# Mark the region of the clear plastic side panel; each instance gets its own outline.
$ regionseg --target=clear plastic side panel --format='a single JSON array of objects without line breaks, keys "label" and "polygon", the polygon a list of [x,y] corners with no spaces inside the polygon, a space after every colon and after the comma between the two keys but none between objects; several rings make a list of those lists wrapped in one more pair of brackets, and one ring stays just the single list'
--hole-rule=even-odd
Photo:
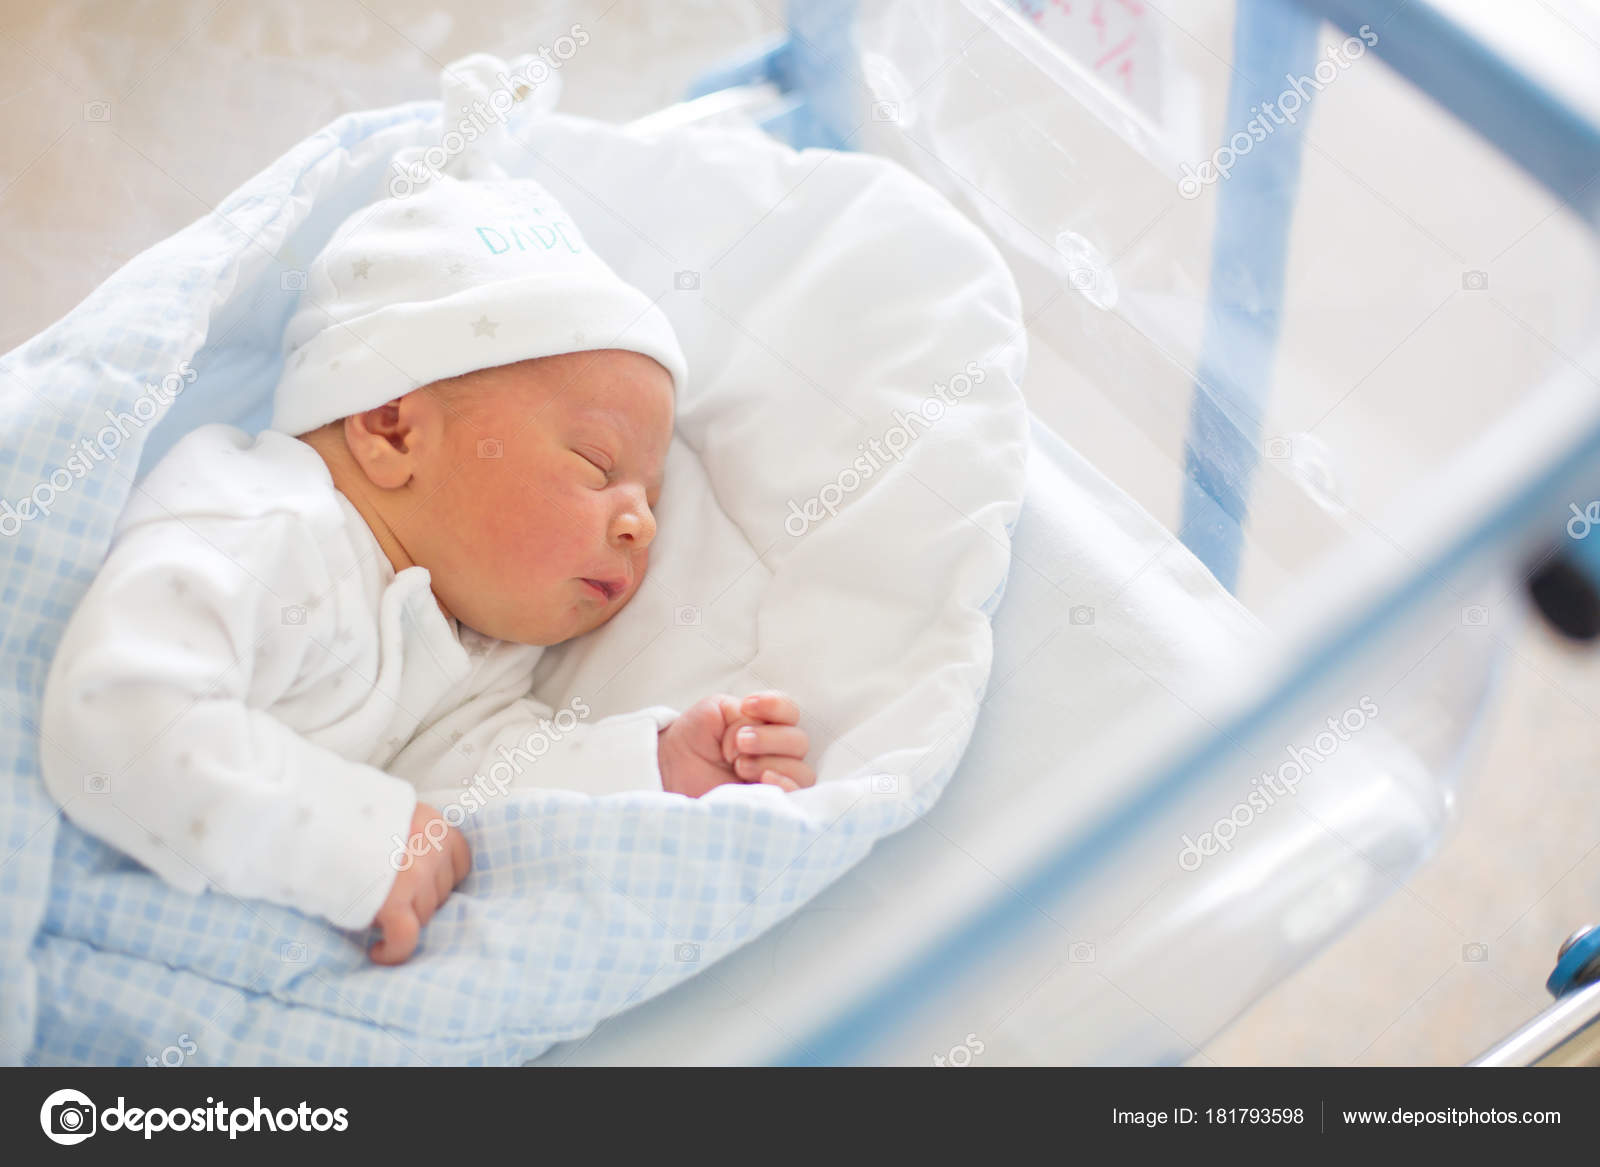
[{"label": "clear plastic side panel", "polygon": [[[882,898],[882,910],[861,914],[825,947],[784,953],[788,983],[807,986],[800,1002],[761,1006],[784,1034],[759,1056],[771,1060],[927,1065],[930,1055],[956,1065],[1181,1063],[1366,909],[1394,891],[1433,847],[1452,810],[1447,775],[1462,748],[1458,729],[1494,702],[1503,629],[1462,625],[1452,589],[1504,588],[1505,580],[1480,564],[1333,667],[1292,685],[1298,654],[1266,652],[1242,661],[1233,676],[1181,678],[1165,696],[1122,711],[1070,757],[1040,757],[1044,772],[1023,790],[1005,790],[1006,769],[1019,766],[1014,739],[1036,733],[1053,694],[1071,686],[1073,662],[1063,654],[1037,653],[1008,676],[957,782],[919,827],[882,845],[862,869]],[[809,917],[839,900],[825,895]]]},{"label": "clear plastic side panel", "polygon": [[[895,156],[946,192],[993,236],[1019,276],[1031,324],[1030,406],[1169,528],[1194,540],[1196,469],[1215,493],[1236,495],[1245,509],[1236,592],[1258,614],[1293,601],[1296,577],[1354,527],[1386,530],[1395,503],[1558,366],[1583,360],[1578,340],[1592,323],[1598,270],[1590,231],[1511,164],[1385,67],[1375,50],[1381,28],[1351,37],[1311,23],[1308,39],[1274,11],[1298,6],[1197,0],[1163,13],[1133,0],[1057,4],[1042,0],[970,0],[947,4],[868,0],[857,25],[863,77],[876,99],[863,137],[867,148]],[[1273,202],[1286,204],[1280,297],[1273,289]],[[1255,99],[1229,109],[1236,83]]]}]

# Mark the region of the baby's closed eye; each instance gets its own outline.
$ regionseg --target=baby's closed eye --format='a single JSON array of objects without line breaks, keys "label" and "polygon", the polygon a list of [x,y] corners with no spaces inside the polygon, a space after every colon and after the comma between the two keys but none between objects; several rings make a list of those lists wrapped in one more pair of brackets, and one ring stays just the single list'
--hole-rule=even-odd
[{"label": "baby's closed eye", "polygon": [[576,448],[573,452],[577,455],[593,469],[599,472],[602,477],[608,481],[610,477],[610,471],[608,463],[604,460],[604,456],[590,453]]}]

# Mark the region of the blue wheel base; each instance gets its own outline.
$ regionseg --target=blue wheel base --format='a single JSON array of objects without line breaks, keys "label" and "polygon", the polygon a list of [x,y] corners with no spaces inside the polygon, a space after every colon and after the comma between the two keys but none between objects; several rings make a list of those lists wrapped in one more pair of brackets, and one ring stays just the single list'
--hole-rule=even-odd
[{"label": "blue wheel base", "polygon": [[1600,928],[1594,928],[1575,942],[1560,958],[1545,985],[1551,995],[1558,998],[1580,986],[1577,978],[1580,971],[1600,954]]}]

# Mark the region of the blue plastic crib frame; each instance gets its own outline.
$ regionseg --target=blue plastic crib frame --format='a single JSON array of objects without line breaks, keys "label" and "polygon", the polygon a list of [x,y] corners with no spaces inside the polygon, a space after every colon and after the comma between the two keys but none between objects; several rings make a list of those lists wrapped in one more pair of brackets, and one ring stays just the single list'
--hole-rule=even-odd
[{"label": "blue plastic crib frame", "polygon": [[[1140,822],[1199,782],[1242,742],[1252,742],[1312,692],[1320,679],[1348,666],[1383,637],[1438,598],[1453,577],[1471,567],[1565,544],[1575,565],[1600,587],[1600,538],[1565,540],[1561,527],[1571,500],[1600,498],[1600,411],[1581,420],[1542,460],[1514,468],[1509,488],[1440,540],[1428,560],[1404,577],[1388,581],[1329,623],[1299,657],[1242,705],[1216,732],[1167,763],[1088,835],[1066,841],[1008,893],[953,921],[930,944],[900,956],[892,975],[871,986],[775,1060],[785,1063],[846,1064],[859,1059],[940,993],[1026,937],[1037,904],[1067,892],[1133,837]],[[1286,72],[1310,73],[1323,20],[1353,36],[1365,24],[1380,33],[1372,53],[1494,146],[1600,234],[1600,126],[1547,77],[1518,67],[1450,16],[1442,0],[1238,0],[1228,125],[1243,125]],[[1259,457],[1260,422],[1272,383],[1289,228],[1296,200],[1301,142],[1298,128],[1270,137],[1217,193],[1216,230],[1199,372],[1191,404],[1181,538],[1230,591],[1236,584],[1251,479]],[[689,97],[761,81],[777,86],[784,103],[762,124],[794,145],[846,148],[860,123],[860,84],[852,40],[855,0],[789,0],[787,33],[695,83]]]}]

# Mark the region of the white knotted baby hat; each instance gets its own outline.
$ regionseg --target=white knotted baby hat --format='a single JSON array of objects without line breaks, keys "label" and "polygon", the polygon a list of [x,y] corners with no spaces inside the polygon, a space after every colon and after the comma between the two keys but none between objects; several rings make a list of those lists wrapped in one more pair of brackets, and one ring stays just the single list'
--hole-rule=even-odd
[{"label": "white knotted baby hat", "polygon": [[[288,322],[283,339],[285,366],[275,393],[272,429],[295,435],[378,406],[431,382],[525,359],[582,351],[621,349],[647,354],[665,368],[681,392],[687,372],[684,356],[667,318],[649,297],[617,276],[586,244],[580,231],[558,202],[534,179],[510,179],[492,158],[496,143],[507,146],[506,126],[499,123],[433,170],[426,155],[439,147],[413,147],[395,154],[393,173],[407,179],[386,178],[386,196],[348,216],[307,270],[301,303]],[[516,66],[479,53],[446,68],[445,110],[500,97],[494,79],[516,88]]]}]

